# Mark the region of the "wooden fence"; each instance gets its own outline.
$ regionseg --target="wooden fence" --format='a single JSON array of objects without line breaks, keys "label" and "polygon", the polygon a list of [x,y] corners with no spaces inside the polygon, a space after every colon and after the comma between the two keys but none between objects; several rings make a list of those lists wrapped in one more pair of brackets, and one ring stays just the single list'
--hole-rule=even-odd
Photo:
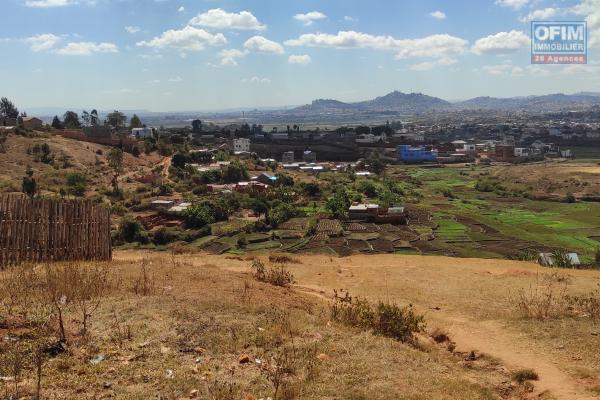
[{"label": "wooden fence", "polygon": [[46,199],[30,199],[22,195],[0,194],[0,266],[30,262],[58,261],[63,260],[110,260],[112,256],[110,225],[110,211],[89,201],[66,201]]}]

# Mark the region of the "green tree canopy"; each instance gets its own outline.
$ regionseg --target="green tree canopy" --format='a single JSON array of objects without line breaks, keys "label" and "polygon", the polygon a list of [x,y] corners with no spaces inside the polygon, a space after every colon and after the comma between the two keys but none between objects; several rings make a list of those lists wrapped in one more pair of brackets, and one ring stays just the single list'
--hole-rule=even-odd
[{"label": "green tree canopy", "polygon": [[7,98],[3,96],[0,100],[0,116],[2,116],[12,118],[16,118],[19,116],[19,112],[16,106]]},{"label": "green tree canopy", "polygon": [[56,129],[63,129],[63,125],[58,116],[54,116],[53,120],[51,124],[52,127]]},{"label": "green tree canopy", "polygon": [[140,128],[143,126],[141,120],[135,113],[131,119],[130,124],[131,128]]},{"label": "green tree canopy", "polygon": [[63,117],[64,121],[64,125],[66,128],[75,129],[80,127],[81,125],[80,123],[78,114],[72,111],[66,111]]},{"label": "green tree canopy", "polygon": [[116,110],[107,115],[107,124],[115,128],[119,128],[125,126],[125,125],[127,121],[127,117],[123,113]]}]

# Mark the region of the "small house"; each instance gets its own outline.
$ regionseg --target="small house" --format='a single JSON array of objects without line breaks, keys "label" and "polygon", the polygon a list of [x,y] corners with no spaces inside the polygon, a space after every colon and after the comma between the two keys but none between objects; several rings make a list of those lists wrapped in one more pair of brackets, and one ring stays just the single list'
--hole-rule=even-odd
[{"label": "small house", "polygon": [[22,126],[27,129],[39,129],[43,127],[43,121],[40,119],[36,117],[21,117],[20,120]]},{"label": "small house", "polygon": [[294,162],[294,151],[287,151],[282,154],[282,163],[286,164],[290,164]]},{"label": "small house", "polygon": [[254,179],[252,179],[256,181],[262,183],[266,185],[274,185],[277,181],[277,177],[268,173],[262,173]]},{"label": "small house", "polygon": [[155,200],[151,202],[151,206],[153,209],[166,208],[168,209],[174,206],[174,201],[170,200]]}]

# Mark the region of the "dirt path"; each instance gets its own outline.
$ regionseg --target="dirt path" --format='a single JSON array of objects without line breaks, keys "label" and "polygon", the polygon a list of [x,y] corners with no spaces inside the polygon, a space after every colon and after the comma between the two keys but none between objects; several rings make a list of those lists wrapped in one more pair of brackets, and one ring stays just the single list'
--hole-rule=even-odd
[{"label": "dirt path", "polygon": [[509,369],[516,370],[525,368],[532,369],[537,372],[540,378],[534,384],[536,389],[534,394],[539,394],[547,391],[558,399],[575,400],[590,400],[598,398],[587,394],[582,391],[582,386],[571,377],[559,369],[556,364],[541,352],[535,352],[520,344],[527,340],[524,336],[509,331],[497,321],[476,322],[443,314],[440,319],[445,325],[453,341],[457,342],[457,351],[469,351],[474,349],[500,359]]},{"label": "dirt path", "polygon": [[[385,300],[414,305],[425,314],[430,330],[438,327],[446,331],[460,352],[478,351],[496,358],[511,371],[528,368],[538,373],[540,380],[533,383],[536,388],[532,398],[546,391],[556,399],[577,400],[599,399],[586,390],[598,384],[596,378],[585,382],[567,372],[582,367],[592,368],[597,362],[597,354],[577,352],[582,348],[594,349],[595,339],[589,339],[589,332],[579,329],[572,332],[570,338],[562,337],[565,333],[558,330],[548,331],[546,337],[535,337],[535,330],[521,331],[514,323],[514,305],[509,295],[520,288],[526,288],[554,272],[532,263],[503,260],[491,260],[422,256],[358,255],[342,258],[319,255],[294,255],[300,263],[289,266],[297,282],[296,289],[330,300],[334,289],[347,289],[352,295],[366,297],[372,301]],[[238,260],[203,254],[196,262],[239,272],[248,272],[250,265],[248,259]],[[570,271],[560,272],[569,275],[572,281],[571,288],[587,292],[596,288],[600,280],[598,271]],[[582,363],[568,355],[576,353],[584,359]],[[555,351],[557,344],[564,344],[564,351]],[[557,340],[548,339],[553,334],[559,335]],[[575,341],[569,340],[573,335],[580,337]]]},{"label": "dirt path", "polygon": [[[515,370],[527,368],[536,371],[540,377],[538,381],[534,382],[535,389],[532,394],[533,398],[538,397],[542,394],[547,393],[560,400],[597,400],[597,397],[583,393],[579,384],[560,369],[544,355],[538,352],[534,352],[522,345],[525,336],[508,331],[501,323],[495,321],[475,322],[467,319],[442,313],[436,313],[434,318],[436,323],[442,325],[456,344],[456,351],[465,352],[475,351],[486,354],[498,359],[510,370]],[[317,296],[328,301],[332,300],[323,292],[329,292],[334,288],[329,288],[312,285],[308,286],[296,285],[295,289],[307,294]]]}]

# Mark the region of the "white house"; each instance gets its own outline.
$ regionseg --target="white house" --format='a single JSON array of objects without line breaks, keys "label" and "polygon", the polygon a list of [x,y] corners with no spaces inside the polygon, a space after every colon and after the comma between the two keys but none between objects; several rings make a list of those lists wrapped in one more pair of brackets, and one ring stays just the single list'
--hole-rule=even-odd
[{"label": "white house", "polygon": [[235,153],[244,152],[250,152],[250,139],[244,138],[233,139],[233,149]]},{"label": "white house", "polygon": [[379,136],[372,134],[364,134],[358,135],[356,139],[355,138],[356,143],[362,143],[369,144],[381,142],[385,142],[387,138],[386,134],[384,133],[380,136]]},{"label": "white house", "polygon": [[153,133],[153,129],[148,127],[143,127],[141,128],[132,128],[131,132],[131,136],[134,137],[139,138],[143,138],[152,137]]}]

